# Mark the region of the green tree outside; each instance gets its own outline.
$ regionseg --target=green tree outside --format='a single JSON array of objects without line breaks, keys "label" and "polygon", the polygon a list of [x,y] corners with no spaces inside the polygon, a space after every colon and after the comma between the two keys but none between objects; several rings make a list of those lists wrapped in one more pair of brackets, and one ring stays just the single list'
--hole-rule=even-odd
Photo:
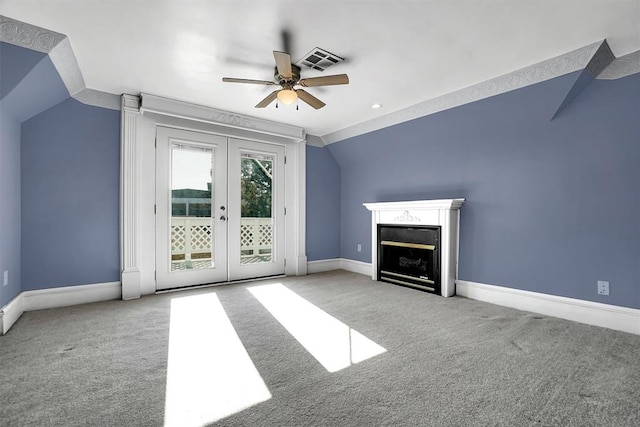
[{"label": "green tree outside", "polygon": [[272,214],[272,192],[273,184],[272,178],[273,170],[273,162],[270,160],[250,158],[241,158],[241,216],[245,218],[249,217],[256,218],[271,218]]}]

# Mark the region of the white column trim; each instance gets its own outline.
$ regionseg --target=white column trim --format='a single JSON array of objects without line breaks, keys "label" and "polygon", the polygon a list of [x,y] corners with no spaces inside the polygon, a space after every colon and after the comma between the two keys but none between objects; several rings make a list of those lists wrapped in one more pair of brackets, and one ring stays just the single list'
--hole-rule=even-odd
[{"label": "white column trim", "polygon": [[120,192],[121,212],[121,266],[122,300],[139,298],[141,294],[140,287],[140,265],[139,246],[140,239],[139,224],[139,158],[138,128],[140,119],[139,104],[139,97],[125,94],[122,96],[121,125],[121,188]]},{"label": "white column trim", "polygon": [[287,162],[285,166],[286,196],[285,204],[287,209],[286,222],[286,258],[285,275],[307,275],[306,240],[306,150],[304,144],[288,144],[287,149]]}]

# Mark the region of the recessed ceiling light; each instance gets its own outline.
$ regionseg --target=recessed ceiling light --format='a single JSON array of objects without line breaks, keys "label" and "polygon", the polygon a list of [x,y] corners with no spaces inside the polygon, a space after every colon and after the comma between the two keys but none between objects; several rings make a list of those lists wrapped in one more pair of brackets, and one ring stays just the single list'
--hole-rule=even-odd
[{"label": "recessed ceiling light", "polygon": [[376,109],[380,108],[382,105],[379,103],[375,103],[371,105],[371,108]]}]

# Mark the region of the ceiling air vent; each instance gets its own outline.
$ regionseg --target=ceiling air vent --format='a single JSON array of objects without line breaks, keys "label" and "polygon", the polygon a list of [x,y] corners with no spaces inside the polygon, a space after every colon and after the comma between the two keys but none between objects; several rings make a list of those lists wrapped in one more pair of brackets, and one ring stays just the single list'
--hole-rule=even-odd
[{"label": "ceiling air vent", "polygon": [[316,47],[296,63],[299,67],[303,67],[303,66],[317,70],[324,71],[331,66],[343,61],[344,59],[323,49]]}]

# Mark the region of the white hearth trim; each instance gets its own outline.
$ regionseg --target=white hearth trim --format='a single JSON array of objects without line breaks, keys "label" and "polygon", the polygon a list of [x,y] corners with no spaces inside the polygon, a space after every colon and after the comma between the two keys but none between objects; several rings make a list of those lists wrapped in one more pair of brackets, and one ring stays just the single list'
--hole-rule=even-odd
[{"label": "white hearth trim", "polygon": [[517,309],[560,318],[577,322],[626,332],[640,335],[640,310],[588,301],[504,287],[461,280],[456,280],[456,292],[459,296]]},{"label": "white hearth trim", "polygon": [[2,335],[6,334],[11,327],[19,318],[25,312],[46,309],[64,307],[82,304],[112,300],[121,299],[121,282],[105,282],[105,283],[71,286],[25,291],[21,292],[0,310],[0,322]]},{"label": "white hearth trim", "polygon": [[373,281],[378,279],[378,232],[377,228],[379,224],[402,225],[417,225],[440,226],[441,230],[440,253],[440,271],[441,295],[447,297],[455,295],[455,281],[457,277],[459,230],[459,210],[466,199],[460,198],[456,199],[447,199],[368,203],[363,204],[372,214],[372,252],[371,273]]}]

